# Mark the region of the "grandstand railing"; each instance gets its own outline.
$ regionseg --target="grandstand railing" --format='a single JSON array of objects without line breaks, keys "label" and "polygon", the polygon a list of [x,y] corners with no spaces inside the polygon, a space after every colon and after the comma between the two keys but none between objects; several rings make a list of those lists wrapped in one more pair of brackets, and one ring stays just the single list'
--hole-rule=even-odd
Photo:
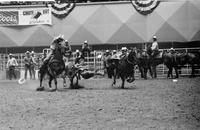
[{"label": "grandstand railing", "polygon": [[[90,70],[94,70],[98,69],[99,70],[103,70],[103,62],[102,57],[105,51],[93,51],[89,57],[86,57],[85,63],[86,67]],[[167,77],[167,74],[168,70],[166,66],[162,64],[161,64],[157,66],[157,72],[158,78],[163,78]],[[18,65],[17,70],[24,70],[24,60],[25,54],[21,54],[22,53],[18,54],[13,54],[13,56],[17,59]],[[8,59],[8,55],[4,54],[0,54],[0,71],[1,69],[3,71],[7,69],[6,66]],[[191,74],[191,66],[186,64],[181,70],[181,76],[187,76]],[[35,58],[37,63],[36,68],[37,71],[40,66],[41,66],[42,62],[43,53],[35,53]],[[174,50],[180,52],[195,52],[200,50],[200,48],[178,48]],[[139,78],[140,77],[140,73],[138,69],[138,67],[136,67],[135,76]],[[71,59],[70,57],[70,61],[74,62],[75,58],[75,53],[73,53]],[[197,75],[200,75],[200,68],[196,69],[198,71]],[[175,74],[174,70],[173,73],[174,74]],[[164,49],[167,50],[169,49]]]}]

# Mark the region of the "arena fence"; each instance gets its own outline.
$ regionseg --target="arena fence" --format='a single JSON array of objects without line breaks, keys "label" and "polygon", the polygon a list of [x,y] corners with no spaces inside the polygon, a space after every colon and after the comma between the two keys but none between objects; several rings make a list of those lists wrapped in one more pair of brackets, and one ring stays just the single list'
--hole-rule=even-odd
[{"label": "arena fence", "polygon": [[[105,52],[106,51],[93,51],[89,57],[86,57],[85,63],[86,67],[90,70],[96,70],[96,69],[104,71],[103,70],[103,62],[102,57]],[[18,71],[24,71],[24,62],[23,60],[25,56],[25,54],[13,54],[13,56],[17,59],[18,65],[19,66],[15,69]],[[167,68],[165,65],[162,64],[157,66],[157,72],[158,78],[166,78],[167,76],[168,69]],[[6,66],[8,59],[8,55],[4,54],[0,54],[0,69],[2,72],[6,72],[7,68]],[[180,76],[187,76],[191,74],[191,69],[190,65],[187,65],[187,64],[183,67],[182,67]],[[36,68],[36,72],[40,66],[41,66],[42,62],[43,53],[35,53],[35,59],[37,63]],[[179,49],[175,49],[175,51],[180,52],[196,52],[200,50],[200,48],[177,48]],[[137,66],[136,67],[135,75],[137,79],[138,78],[140,77],[140,73]],[[196,64],[196,74],[199,75],[200,75],[200,66],[197,66]],[[72,55],[72,58],[71,56],[70,61],[74,62],[75,58],[75,51]],[[174,74],[175,74],[174,70],[173,73]],[[149,77],[149,72],[148,75]],[[48,49],[47,50],[48,52]]]}]

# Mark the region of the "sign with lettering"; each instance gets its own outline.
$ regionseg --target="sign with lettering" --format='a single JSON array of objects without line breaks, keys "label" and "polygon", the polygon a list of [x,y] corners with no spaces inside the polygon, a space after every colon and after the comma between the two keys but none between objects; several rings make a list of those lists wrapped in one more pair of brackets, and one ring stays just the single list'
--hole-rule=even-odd
[{"label": "sign with lettering", "polygon": [[4,26],[19,25],[32,25],[43,24],[47,24],[51,25],[52,23],[52,18],[51,9],[49,8],[38,8],[30,9],[32,8],[25,9],[27,8],[21,8],[23,9],[7,10],[0,10],[0,26]]},{"label": "sign with lettering", "polygon": [[19,23],[19,12],[17,11],[0,11],[0,25],[18,25]]}]

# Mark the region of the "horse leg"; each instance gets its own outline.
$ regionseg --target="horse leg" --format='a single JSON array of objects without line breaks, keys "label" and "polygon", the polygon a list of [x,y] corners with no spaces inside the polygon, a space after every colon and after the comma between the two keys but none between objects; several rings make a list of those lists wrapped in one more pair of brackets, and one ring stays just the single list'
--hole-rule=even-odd
[{"label": "horse leg", "polygon": [[168,71],[167,78],[170,78],[170,69],[168,67]]},{"label": "horse leg", "polygon": [[54,89],[56,92],[57,88],[57,78],[55,76],[54,79],[55,89]]},{"label": "horse leg", "polygon": [[154,66],[152,67],[153,73],[153,78],[157,78],[156,66]]},{"label": "horse leg", "polygon": [[141,78],[144,78],[143,70],[142,67],[139,67],[139,70],[141,74]]},{"label": "horse leg", "polygon": [[67,87],[66,82],[66,77],[65,76],[61,77],[63,78],[63,87],[66,88]]},{"label": "horse leg", "polygon": [[74,77],[70,77],[70,88],[73,88],[73,81]]},{"label": "horse leg", "polygon": [[40,77],[39,75],[40,79],[40,86],[35,90],[38,91],[43,91],[44,90],[44,86],[42,86],[42,82],[45,75],[45,72],[42,72],[40,69]]},{"label": "horse leg", "polygon": [[191,78],[195,77],[195,71],[194,64],[191,64],[191,67],[192,71],[190,77]]},{"label": "horse leg", "polygon": [[75,78],[76,76],[76,85],[78,85],[78,75],[76,74]]},{"label": "horse leg", "polygon": [[[172,71],[173,68],[170,66],[167,66],[168,70],[168,73],[167,78],[174,78],[173,77],[172,73],[173,69]],[[170,76],[171,76],[172,77],[170,77]]]},{"label": "horse leg", "polygon": [[173,78],[173,67],[170,67],[170,73],[172,80]]},{"label": "horse leg", "polygon": [[155,78],[157,78],[157,74],[156,67],[154,69],[155,74]]},{"label": "horse leg", "polygon": [[178,68],[176,67],[174,67],[176,75],[175,79],[176,78],[179,78]]},{"label": "horse leg", "polygon": [[48,81],[49,88],[52,92],[53,89],[52,88],[51,82],[52,84],[53,77],[51,76],[49,76],[49,83]]},{"label": "horse leg", "polygon": [[147,80],[147,68],[145,66],[144,71],[144,79]]},{"label": "horse leg", "polygon": [[153,73],[151,67],[148,68],[151,76],[152,79],[153,77]]},{"label": "horse leg", "polygon": [[122,79],[122,83],[121,88],[124,89],[125,80],[125,76],[122,76],[121,79]]},{"label": "horse leg", "polygon": [[114,71],[113,80],[112,86],[116,84],[116,78],[117,74],[116,73],[116,69],[112,70]]}]

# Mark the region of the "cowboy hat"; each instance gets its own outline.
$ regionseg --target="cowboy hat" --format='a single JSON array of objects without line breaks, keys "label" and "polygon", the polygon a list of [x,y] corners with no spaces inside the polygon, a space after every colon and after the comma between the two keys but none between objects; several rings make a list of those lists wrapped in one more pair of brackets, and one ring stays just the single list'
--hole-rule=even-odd
[{"label": "cowboy hat", "polygon": [[127,48],[126,47],[122,47],[121,50],[127,50]]},{"label": "cowboy hat", "polygon": [[25,54],[30,54],[29,50],[28,52],[27,50]]},{"label": "cowboy hat", "polygon": [[85,39],[84,43],[88,43],[87,39],[86,41]]}]

